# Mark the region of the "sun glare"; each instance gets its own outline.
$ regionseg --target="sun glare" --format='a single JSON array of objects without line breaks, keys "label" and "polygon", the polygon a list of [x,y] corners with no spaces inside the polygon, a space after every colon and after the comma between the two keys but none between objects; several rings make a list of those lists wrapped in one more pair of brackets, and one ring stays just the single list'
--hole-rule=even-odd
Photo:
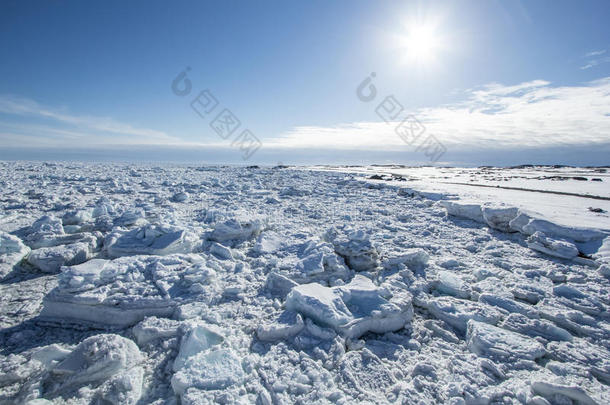
[{"label": "sun glare", "polygon": [[406,28],[406,33],[402,38],[402,45],[405,49],[408,59],[420,63],[428,63],[434,59],[438,54],[442,47],[442,42],[435,25],[423,23],[414,23],[408,25]]}]

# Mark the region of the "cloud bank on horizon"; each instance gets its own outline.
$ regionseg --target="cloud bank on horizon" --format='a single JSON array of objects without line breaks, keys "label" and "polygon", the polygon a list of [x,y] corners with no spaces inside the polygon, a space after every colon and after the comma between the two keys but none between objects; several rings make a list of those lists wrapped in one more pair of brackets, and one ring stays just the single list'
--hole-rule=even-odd
[{"label": "cloud bank on horizon", "polygon": [[[74,142],[78,142],[82,146],[137,144],[152,144],[161,145],[173,142],[182,142],[179,138],[170,136],[158,130],[135,127],[129,124],[117,121],[110,117],[84,116],[71,114],[64,109],[53,108],[44,106],[33,100],[27,98],[10,95],[0,95],[0,114],[13,118],[8,120],[0,120],[0,146],[8,147],[17,146],[24,147],[24,141],[33,142],[38,146],[57,147],[74,146]],[[27,122],[18,122],[14,118],[26,118]]]},{"label": "cloud bank on horizon", "polygon": [[[465,91],[463,100],[452,104],[417,109],[411,112],[426,128],[427,133],[435,135],[449,150],[554,147],[574,145],[591,146],[610,143],[610,76],[575,86],[555,86],[546,80],[537,80],[511,85],[493,83]],[[223,141],[197,142],[158,130],[138,127],[106,117],[72,115],[65,110],[41,105],[33,100],[7,95],[0,95],[0,114],[13,119],[0,119],[0,147],[25,147],[32,145],[57,148],[78,146],[84,148],[88,147],[138,145],[211,148],[222,148],[228,146]],[[394,131],[395,126],[381,121],[342,123],[332,126],[298,126],[287,132],[262,138],[264,149],[280,149],[285,153],[306,149],[393,151],[408,147]],[[27,122],[20,122],[14,118],[27,118]]]},{"label": "cloud bank on horizon", "polygon": [[[425,108],[413,111],[413,115],[425,125],[427,132],[433,134],[449,148],[465,149],[474,147],[492,149],[530,147],[549,147],[571,145],[586,145],[605,144],[610,142],[610,76],[578,86],[554,86],[543,79],[508,86],[494,83],[469,91],[465,100],[454,104]],[[266,146],[290,148],[326,148],[391,150],[404,145],[401,140],[394,132],[394,126],[383,122],[357,122],[329,127],[298,127],[286,134],[266,142]]]}]

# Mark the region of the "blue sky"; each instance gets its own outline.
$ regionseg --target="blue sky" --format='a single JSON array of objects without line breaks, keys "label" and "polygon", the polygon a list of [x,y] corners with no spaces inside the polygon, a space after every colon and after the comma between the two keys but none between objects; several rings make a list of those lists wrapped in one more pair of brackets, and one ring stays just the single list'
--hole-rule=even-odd
[{"label": "blue sky", "polygon": [[[415,118],[426,129],[420,140],[432,135],[446,150],[437,164],[506,164],[529,163],[609,164],[610,148],[610,5],[609,1],[433,1],[342,1],[194,1],[170,3],[158,1],[102,2],[54,1],[2,1],[0,12],[0,158],[184,160],[217,163],[428,163],[428,157],[416,143],[408,144],[394,132],[401,118],[384,123],[375,109],[389,95],[403,106],[403,115]],[[223,140],[209,124],[224,107],[230,109],[241,124],[234,134]],[[200,117],[189,104],[205,88],[218,100],[218,107],[208,116]],[[263,145],[245,161],[246,150],[231,143],[247,128]],[[356,87],[373,72],[377,99],[365,103],[356,96]],[[187,67],[192,90],[186,97],[172,93],[172,80]]]}]

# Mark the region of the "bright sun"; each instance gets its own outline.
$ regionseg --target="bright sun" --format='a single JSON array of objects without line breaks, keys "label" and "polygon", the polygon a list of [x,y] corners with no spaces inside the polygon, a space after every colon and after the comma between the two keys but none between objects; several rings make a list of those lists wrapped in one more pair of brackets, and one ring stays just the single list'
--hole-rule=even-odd
[{"label": "bright sun", "polygon": [[402,39],[402,45],[406,50],[408,59],[420,63],[426,63],[435,58],[442,45],[440,37],[434,25],[422,23],[416,23],[407,25],[407,33]]}]

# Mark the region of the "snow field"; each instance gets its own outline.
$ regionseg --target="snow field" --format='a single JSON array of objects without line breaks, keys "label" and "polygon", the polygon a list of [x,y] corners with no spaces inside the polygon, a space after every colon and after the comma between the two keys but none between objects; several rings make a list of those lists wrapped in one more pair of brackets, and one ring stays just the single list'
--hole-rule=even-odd
[{"label": "snow field", "polygon": [[113,404],[159,403],[190,404],[221,403],[490,403],[520,404],[609,403],[610,365],[610,302],[604,231],[559,226],[510,207],[456,202],[446,205],[383,183],[372,184],[353,174],[278,169],[183,166],[50,164],[18,163],[1,169],[0,182],[6,191],[0,203],[0,259],[4,275],[0,285],[0,403]]}]

